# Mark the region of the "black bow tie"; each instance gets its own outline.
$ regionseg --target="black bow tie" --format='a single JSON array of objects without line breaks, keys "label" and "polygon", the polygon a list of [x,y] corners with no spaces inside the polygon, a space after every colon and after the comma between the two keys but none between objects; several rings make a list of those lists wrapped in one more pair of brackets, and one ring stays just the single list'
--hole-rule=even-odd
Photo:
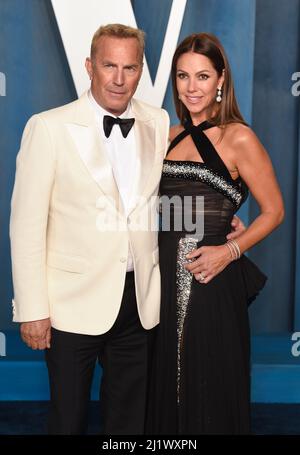
[{"label": "black bow tie", "polygon": [[109,137],[112,129],[115,124],[119,124],[123,137],[126,138],[135,121],[135,119],[134,118],[126,119],[122,119],[118,117],[116,118],[108,115],[104,115],[103,120],[103,124],[104,132],[106,137]]}]

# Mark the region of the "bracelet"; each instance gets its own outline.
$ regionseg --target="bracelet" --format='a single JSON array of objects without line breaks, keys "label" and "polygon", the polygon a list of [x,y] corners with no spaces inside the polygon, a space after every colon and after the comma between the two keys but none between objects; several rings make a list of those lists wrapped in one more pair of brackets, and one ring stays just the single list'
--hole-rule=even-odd
[{"label": "bracelet", "polygon": [[234,240],[229,240],[228,242],[227,240],[226,246],[229,248],[231,255],[232,260],[236,260],[240,258],[241,256],[240,248],[239,247],[238,243]]},{"label": "bracelet", "polygon": [[233,248],[234,247],[236,254],[237,258],[236,256],[236,259],[239,259],[241,255],[240,249],[238,244],[235,240],[231,240],[232,244]]},{"label": "bracelet", "polygon": [[229,242],[229,241],[226,243],[225,244],[228,248],[230,252],[231,258],[231,260],[234,260],[235,258],[235,254],[233,248],[233,247]]}]

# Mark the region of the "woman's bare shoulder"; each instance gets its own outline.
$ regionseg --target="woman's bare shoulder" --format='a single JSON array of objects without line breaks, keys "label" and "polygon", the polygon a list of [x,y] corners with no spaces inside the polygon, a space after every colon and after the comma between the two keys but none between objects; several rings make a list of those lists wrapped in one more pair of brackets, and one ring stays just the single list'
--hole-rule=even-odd
[{"label": "woman's bare shoulder", "polygon": [[237,153],[240,158],[251,156],[252,158],[259,157],[266,152],[265,151],[264,148],[258,138],[254,132],[249,126],[239,123],[233,123],[226,126],[226,139],[231,149]]},{"label": "woman's bare shoulder", "polygon": [[254,134],[250,127],[244,124],[236,122],[237,123],[231,123],[226,125],[225,129],[225,133],[228,139],[234,141],[240,141],[247,140],[252,137],[253,137]]},{"label": "woman's bare shoulder", "polygon": [[184,128],[183,126],[179,124],[180,125],[174,125],[170,127],[169,136],[169,140],[171,141],[179,134],[184,130]]},{"label": "woman's bare shoulder", "polygon": [[259,140],[253,130],[248,126],[241,123],[231,123],[225,127],[225,132],[226,142],[230,143],[231,147],[238,148],[247,148],[251,145],[258,144]]}]

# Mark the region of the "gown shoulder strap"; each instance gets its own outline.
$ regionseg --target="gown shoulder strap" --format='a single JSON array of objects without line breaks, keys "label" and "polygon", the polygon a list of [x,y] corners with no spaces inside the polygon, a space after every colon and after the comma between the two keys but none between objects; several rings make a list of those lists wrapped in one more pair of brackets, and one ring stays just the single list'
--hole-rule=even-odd
[{"label": "gown shoulder strap", "polygon": [[191,134],[189,133],[191,132],[186,129],[185,129],[180,133],[171,141],[167,151],[167,153],[166,155],[182,140],[188,135]]},{"label": "gown shoulder strap", "polygon": [[180,133],[172,140],[170,144],[166,155],[182,140],[187,136],[191,135],[193,141],[203,162],[208,166],[216,171],[226,179],[232,181],[231,175],[220,156],[216,150],[212,143],[204,132],[206,130],[215,126],[211,123],[207,121],[203,121],[203,122],[196,126],[190,123],[185,123],[184,126],[185,129]]},{"label": "gown shoulder strap", "polygon": [[214,125],[206,121],[197,126],[191,126],[190,131],[191,136],[194,143],[204,163],[216,171],[228,180],[228,178],[231,182],[232,178],[231,175],[225,164],[216,150],[212,143],[204,132],[206,130],[216,125]]}]

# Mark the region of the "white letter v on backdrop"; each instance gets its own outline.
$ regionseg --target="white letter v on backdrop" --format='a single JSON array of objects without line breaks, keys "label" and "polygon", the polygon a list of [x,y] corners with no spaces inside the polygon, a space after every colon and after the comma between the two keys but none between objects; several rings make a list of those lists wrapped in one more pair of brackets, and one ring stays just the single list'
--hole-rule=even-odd
[{"label": "white letter v on backdrop", "polygon": [[[130,0],[51,0],[71,72],[78,95],[79,95],[89,87],[89,81],[84,66],[85,58],[90,54],[90,45],[93,34],[99,26],[111,23],[122,23],[136,27],[136,22]],[[137,93],[137,97],[149,103],[161,107],[164,98],[170,73],[172,57],[176,47],[181,27],[186,4],[186,0],[173,0],[166,32],[154,85],[152,83],[147,63],[145,62],[143,74]],[[145,1],[145,6],[151,15],[151,3]]]}]

